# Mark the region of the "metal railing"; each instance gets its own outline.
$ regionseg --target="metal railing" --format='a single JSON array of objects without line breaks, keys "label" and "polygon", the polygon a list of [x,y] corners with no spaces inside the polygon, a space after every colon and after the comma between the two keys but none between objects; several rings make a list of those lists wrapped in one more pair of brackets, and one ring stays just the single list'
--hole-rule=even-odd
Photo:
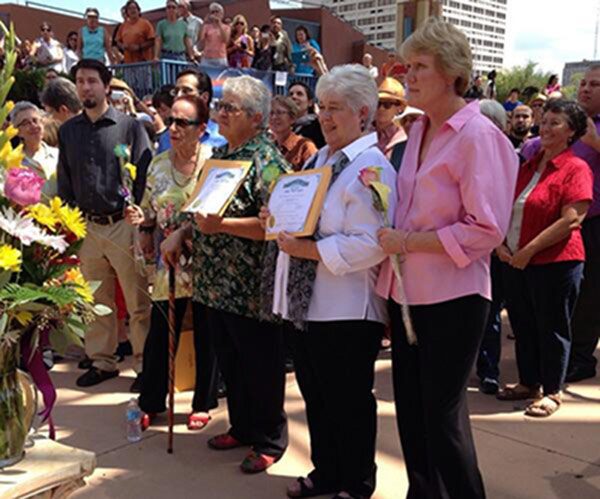
[{"label": "metal railing", "polygon": [[287,89],[292,82],[301,81],[314,90],[318,78],[309,75],[281,73],[270,71],[224,67],[205,66],[183,61],[167,60],[161,60],[156,62],[154,61],[114,65],[110,67],[116,77],[126,82],[139,97],[155,93],[162,85],[175,84],[177,74],[187,68],[197,68],[206,73],[210,77],[213,84],[213,91],[216,98],[220,98],[220,93],[223,81],[229,77],[238,76],[245,74],[258,78],[270,88],[273,94],[287,94]]}]

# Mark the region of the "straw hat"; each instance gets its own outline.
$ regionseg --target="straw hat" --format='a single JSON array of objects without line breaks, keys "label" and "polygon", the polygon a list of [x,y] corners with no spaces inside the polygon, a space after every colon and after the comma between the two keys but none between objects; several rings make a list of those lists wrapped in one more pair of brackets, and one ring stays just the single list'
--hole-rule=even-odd
[{"label": "straw hat", "polygon": [[391,100],[399,102],[405,102],[405,93],[403,85],[397,80],[395,78],[387,77],[383,81],[379,87],[378,92],[378,96],[379,100]]}]

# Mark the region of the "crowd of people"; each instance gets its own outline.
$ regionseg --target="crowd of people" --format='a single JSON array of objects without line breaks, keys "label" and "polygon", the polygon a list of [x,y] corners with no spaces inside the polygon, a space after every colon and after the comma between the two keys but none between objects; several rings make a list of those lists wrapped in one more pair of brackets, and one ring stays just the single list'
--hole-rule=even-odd
[{"label": "crowd of people", "polygon": [[[299,26],[292,44],[277,17],[267,26],[250,28],[242,15],[225,24],[223,7],[212,3],[205,21],[193,17],[186,2],[167,1],[167,17],[155,29],[141,17],[138,4],[131,0],[124,7],[124,20],[112,38],[97,25],[98,10],[88,8],[86,26],[69,41],[74,83],[59,76],[48,81],[40,96],[45,112],[29,102],[18,102],[10,114],[26,153],[25,164],[46,180],[45,192],[80,208],[89,226],[80,256],[84,277],[101,283],[95,301],[125,312],[137,376],[130,390],[138,393],[145,429],[166,410],[168,347],[168,265],[176,267],[176,330],[178,337],[191,310],[197,371],[188,428],[198,430],[209,426],[221,376],[226,386],[229,430],[207,441],[212,450],[251,447],[240,468],[247,473],[262,472],[282,457],[288,444],[288,424],[284,408],[286,359],[290,350],[308,421],[312,470],[288,485],[289,498],[332,494],[338,499],[371,497],[376,487],[377,404],[373,392],[375,362],[387,335],[391,343],[396,418],[410,486],[407,497],[484,498],[485,492],[469,421],[466,387],[475,363],[481,391],[504,400],[528,400],[526,415],[546,418],[560,408],[564,384],[595,376],[600,311],[593,301],[600,278],[600,66],[590,66],[580,84],[577,102],[563,98],[554,80],[523,104],[516,88],[504,105],[474,90],[483,84],[472,78],[472,57],[467,37],[451,24],[432,18],[414,32],[379,71],[366,54],[361,64],[348,64],[322,70],[315,91],[300,81],[291,81],[287,96],[272,96],[265,84],[247,75],[225,79],[221,100],[215,101],[210,78],[196,66],[179,72],[175,84],[138,98],[125,82],[115,79],[104,63],[119,59],[115,45],[126,62],[178,57],[246,68],[268,60],[272,69],[303,71],[315,58],[293,55],[321,51],[306,29]],[[269,182],[262,176],[265,169],[282,173],[317,168],[330,164],[332,177],[314,237],[296,238],[282,231],[275,241],[265,242]],[[208,158],[251,161],[250,170],[223,216],[181,213]],[[89,387],[119,376],[116,352],[124,334],[117,313],[98,318],[87,331],[78,387]],[[506,308],[514,336],[519,378],[517,383],[500,387],[501,311]],[[388,227],[360,173],[376,165],[379,181],[389,188]],[[128,203],[122,196],[121,162],[113,150],[123,143],[137,171]],[[147,263],[145,271],[134,265],[132,241],[137,240]],[[57,44],[48,25],[42,43],[49,55]],[[63,64],[57,49],[44,63]],[[410,327],[401,308],[408,304]],[[52,119],[60,126],[52,140]]]},{"label": "crowd of people", "polygon": [[322,74],[325,70],[324,61],[319,44],[311,35],[308,28],[302,25],[296,27],[293,41],[284,29],[281,18],[273,17],[269,24],[249,26],[245,17],[240,14],[226,19],[224,7],[216,2],[210,4],[208,13],[203,20],[192,13],[190,0],[167,0],[165,7],[166,17],[154,25],[142,16],[141,6],[135,0],[130,0],[121,8],[122,22],[116,25],[112,31],[100,25],[100,14],[96,7],[87,8],[84,14],[84,24],[78,31],[70,31],[63,43],[55,38],[51,24],[44,22],[40,27],[40,36],[33,41],[27,39],[20,41],[17,67],[21,69],[38,68],[68,74],[79,59],[93,59],[109,64],[147,62],[162,60],[197,62],[203,65],[281,71],[309,76]]}]

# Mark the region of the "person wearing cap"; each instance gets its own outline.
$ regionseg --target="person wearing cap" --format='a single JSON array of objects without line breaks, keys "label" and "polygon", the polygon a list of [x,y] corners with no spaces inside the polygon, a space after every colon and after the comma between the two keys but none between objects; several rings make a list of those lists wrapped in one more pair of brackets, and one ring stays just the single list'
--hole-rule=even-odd
[{"label": "person wearing cap", "polygon": [[387,77],[383,81],[378,90],[378,105],[374,123],[378,139],[378,147],[392,164],[397,172],[399,169],[405,144],[407,137],[403,129],[395,123],[394,118],[401,113],[406,105],[404,88],[400,82],[393,78]]},{"label": "person wearing cap", "polygon": [[533,113],[533,126],[531,127],[530,134],[533,138],[539,136],[539,128],[541,121],[543,113],[543,108],[547,100],[547,96],[541,93],[537,93],[529,102],[529,106]]},{"label": "person wearing cap", "polygon": [[103,27],[99,25],[99,11],[95,8],[91,7],[86,9],[84,16],[86,23],[80,30],[77,45],[77,50],[78,54],[81,59],[94,59],[104,63],[107,55],[111,63],[113,63],[113,57],[110,49],[111,43],[108,32]]},{"label": "person wearing cap", "polygon": [[402,128],[407,136],[407,138],[410,134],[411,127],[417,119],[425,113],[423,111],[415,107],[407,106],[404,110],[395,120],[399,123]]}]

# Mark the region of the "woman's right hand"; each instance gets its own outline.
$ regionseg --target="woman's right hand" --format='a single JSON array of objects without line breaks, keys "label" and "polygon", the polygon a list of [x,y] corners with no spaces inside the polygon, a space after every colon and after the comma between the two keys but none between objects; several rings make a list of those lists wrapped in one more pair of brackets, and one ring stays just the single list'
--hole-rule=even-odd
[{"label": "woman's right hand", "polygon": [[510,250],[506,245],[503,244],[498,247],[495,249],[496,254],[500,260],[501,261],[505,263],[510,263],[512,256],[512,254]]},{"label": "woman's right hand", "polygon": [[180,228],[169,235],[160,245],[160,251],[164,262],[171,266],[176,267],[179,261],[182,252],[183,240],[183,231]]},{"label": "woman's right hand", "polygon": [[261,206],[260,210],[258,218],[259,218],[260,224],[263,230],[266,230],[267,222],[269,218],[271,215],[269,209],[265,206]]},{"label": "woman's right hand", "polygon": [[127,223],[134,226],[138,226],[142,224],[145,219],[143,211],[139,206],[135,205],[130,205],[125,208],[125,219]]}]

